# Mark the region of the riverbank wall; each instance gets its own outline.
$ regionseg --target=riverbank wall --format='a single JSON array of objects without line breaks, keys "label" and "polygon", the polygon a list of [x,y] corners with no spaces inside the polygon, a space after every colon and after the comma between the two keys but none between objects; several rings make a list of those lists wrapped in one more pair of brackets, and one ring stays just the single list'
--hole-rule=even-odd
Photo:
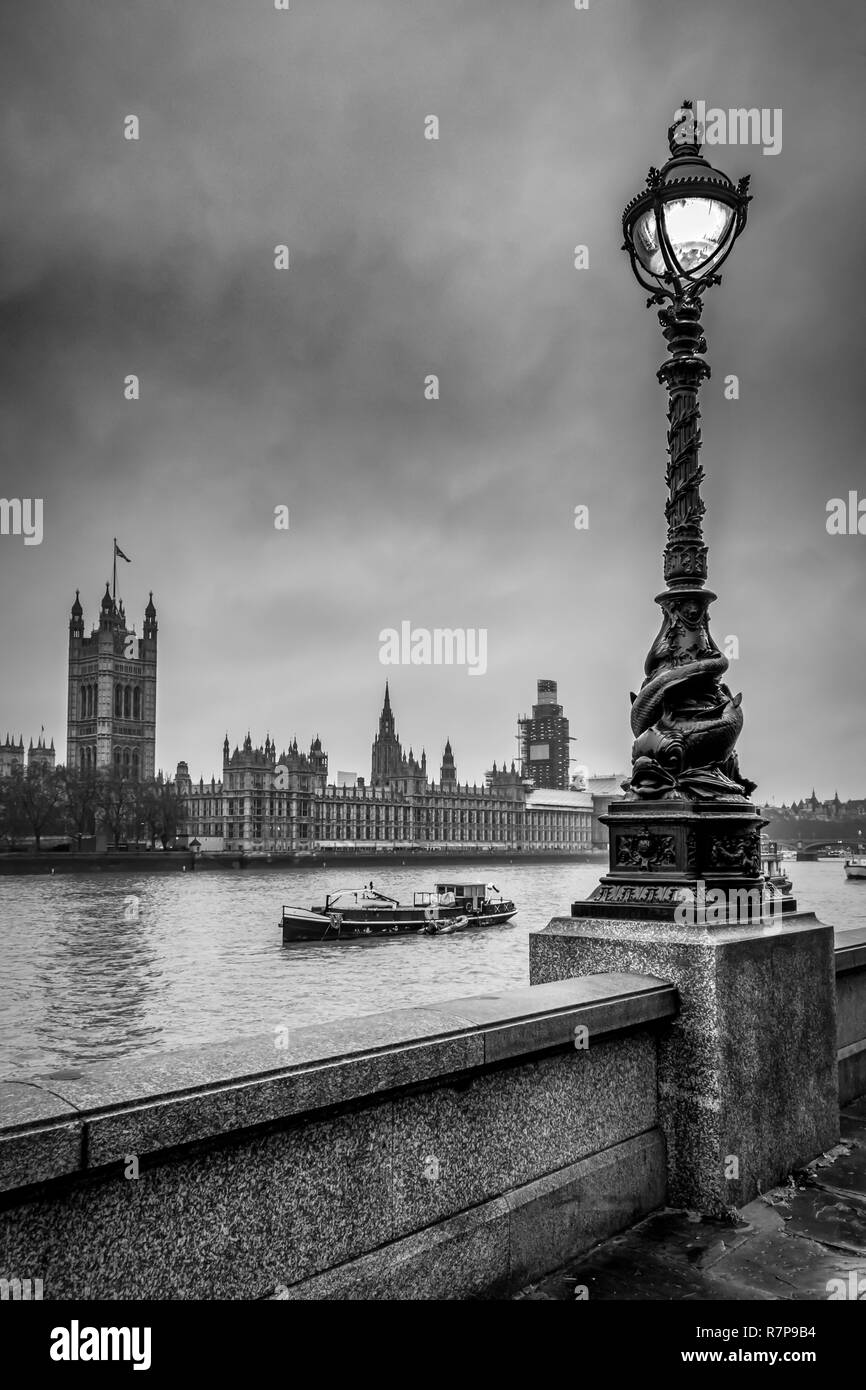
[{"label": "riverbank wall", "polygon": [[504,1294],[642,1217],[665,1200],[665,1154],[657,1121],[656,1032],[677,1013],[676,991],[659,980],[607,975],[296,1029],[213,1047],[142,1058],[59,1078],[1,1085],[0,1173],[3,1276],[42,1278],[45,1299],[469,1298]]},{"label": "riverbank wall", "polygon": [[0,875],[16,875],[86,873],[163,872],[186,872],[194,870],[194,856],[191,851],[115,852],[63,852],[47,850],[39,853],[33,852],[0,854]]},{"label": "riverbank wall", "polygon": [[422,871],[438,863],[459,866],[462,862],[471,865],[476,873],[482,864],[492,871],[499,866],[517,863],[590,862],[606,858],[602,852],[489,851],[480,846],[468,850],[328,851],[250,855],[229,852],[197,853],[187,850],[143,852],[66,852],[54,851],[0,854],[0,875],[140,871],[168,872],[191,871],[256,871],[293,868],[323,868],[353,865],[366,869],[372,866],[418,866]]},{"label": "riverbank wall", "polygon": [[[505,1297],[672,1200],[672,1177],[697,1162],[714,1112],[709,1079],[703,1107],[680,1111],[672,1150],[665,1113],[671,1099],[670,1060],[692,1037],[696,1001],[706,1007],[706,976],[694,998],[660,975],[604,972],[303,1028],[277,1025],[266,1035],[41,1076],[0,1082],[0,1278],[43,1280],[44,1299],[449,1299]],[[863,1090],[866,1077],[866,930],[840,933],[829,963],[837,993],[817,1022],[792,1017],[787,1064],[809,1071],[811,1053],[828,1016],[838,1022],[834,1042],[842,1101]],[[760,932],[759,950],[776,970],[800,930],[806,941],[817,929],[782,926]],[[757,995],[755,1053],[776,1077],[778,1061],[760,1044],[761,1018],[786,1002],[782,986]],[[723,1075],[737,1082],[738,1039],[726,1035],[719,1057]],[[803,1079],[779,1070],[775,1084],[798,1089]],[[539,950],[563,935],[555,919],[552,934],[537,933]],[[756,933],[736,933],[738,960]]]}]

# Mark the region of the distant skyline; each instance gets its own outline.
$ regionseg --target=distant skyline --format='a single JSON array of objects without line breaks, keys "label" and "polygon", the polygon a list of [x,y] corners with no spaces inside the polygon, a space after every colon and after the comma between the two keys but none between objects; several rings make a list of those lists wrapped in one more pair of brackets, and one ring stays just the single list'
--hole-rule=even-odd
[{"label": "distant skyline", "polygon": [[[0,365],[7,391],[0,426],[3,497],[44,499],[41,545],[0,534],[0,733],[46,734],[65,749],[67,620],[78,587],[89,633],[111,568],[113,535],[133,563],[119,567],[118,591],[138,629],[152,589],[159,619],[157,764],[170,772],[183,757],[193,777],[219,775],[223,739],[323,740],[332,768],[366,773],[387,677],[400,736],[436,769],[450,737],[461,781],[480,782],[491,762],[516,757],[517,716],[531,707],[538,678],[556,679],[579,763],[603,774],[630,764],[629,700],[658,627],[664,538],[665,396],[655,377],[665,342],[621,251],[621,209],[666,155],[666,131],[682,98],[781,112],[773,155],[751,144],[708,146],[707,156],[734,178],[752,175],[750,221],[703,313],[712,376],[701,392],[712,635],[740,643],[727,682],[744,696],[739,762],[761,801],[866,794],[864,691],[866,535],[827,533],[827,503],[865,494],[861,242],[864,172],[866,14],[856,0],[735,0],[721,8],[665,0],[528,6],[518,0],[319,1],[280,12],[251,0],[56,5],[35,1],[0,14],[0,78],[3,84]],[[486,631],[486,669],[381,664],[380,633],[402,625]],[[123,138],[129,114],[139,116],[139,140]],[[589,507],[589,528],[575,529],[575,507]],[[139,400],[123,395],[130,373],[140,380]],[[289,269],[274,268],[279,245],[289,246]],[[425,398],[425,380],[439,377],[439,400]],[[274,528],[276,507],[288,507],[288,530]],[[588,247],[588,268],[575,269],[576,245]],[[423,137],[434,112],[440,139]]]},{"label": "distant skyline", "polygon": [[[242,745],[248,731],[251,735],[254,748],[263,745],[267,736],[276,742],[278,753],[287,749],[296,736],[300,747],[303,752],[316,736],[320,737],[329,759],[329,782],[338,783],[338,766],[331,752],[328,732],[318,727],[308,735],[295,730],[289,735],[268,726],[263,734],[247,726],[229,725],[218,740],[220,755],[224,738],[228,735],[231,751]],[[447,734],[440,737],[434,746],[422,739],[406,738],[402,735],[396,691],[391,674],[385,674],[382,679],[378,705],[371,721],[370,744],[375,734],[384,696],[386,681],[390,688],[398,735],[406,752],[412,747],[417,757],[426,750],[431,779],[438,782],[438,771],[446,741],[452,741]],[[32,733],[22,730],[3,729],[2,737],[22,735],[26,749],[31,738],[35,747],[40,732],[44,732],[45,744],[53,741],[58,751],[58,762],[63,760],[61,756],[65,749],[65,718],[60,737],[47,729]],[[628,759],[619,766],[601,766],[576,755],[572,759],[572,775],[579,771],[588,776],[610,776],[627,771]],[[495,754],[485,761],[481,749],[470,750],[470,759],[473,766],[480,766],[479,758],[484,768],[478,775],[464,775],[458,763],[459,782],[482,783],[494,760],[501,767],[504,758]],[[343,759],[339,767],[339,776],[356,775],[366,778],[369,774],[370,748],[352,763],[351,757]],[[766,797],[761,799],[760,792],[756,792],[753,799],[786,804],[808,798],[814,786],[818,786],[814,779],[807,790],[801,789],[788,798]],[[202,768],[196,771],[185,757],[195,782],[202,776],[208,782],[213,775],[219,781],[222,770],[221,758],[210,765],[213,769],[206,774]],[[544,679],[549,677],[534,678],[532,685],[532,695],[521,708],[521,713],[535,702],[537,679]],[[513,761],[519,769],[521,761],[517,750],[503,756],[508,765]],[[843,801],[863,799],[866,794],[865,786],[861,791],[839,798]],[[834,787],[833,792],[817,792],[819,802],[830,800],[838,789]],[[158,722],[157,739],[165,741],[169,738]],[[140,627],[127,605],[127,618],[136,628]],[[176,762],[170,766],[159,764],[163,771],[174,774]],[[89,634],[90,628],[85,604],[85,632]],[[517,741],[517,721],[520,715],[516,714],[514,719],[515,729],[515,746]],[[118,599],[123,598],[118,583]],[[568,710],[564,707],[564,713],[568,716]],[[561,691],[558,697],[562,704]],[[342,742],[337,738],[335,745]],[[104,583],[99,597],[105,588]]]}]

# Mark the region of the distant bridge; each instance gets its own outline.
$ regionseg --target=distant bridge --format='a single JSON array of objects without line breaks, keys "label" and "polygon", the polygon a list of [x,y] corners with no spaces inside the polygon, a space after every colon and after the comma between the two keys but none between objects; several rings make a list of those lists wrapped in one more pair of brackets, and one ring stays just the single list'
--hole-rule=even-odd
[{"label": "distant bridge", "polygon": [[848,841],[829,839],[824,839],[804,844],[796,843],[795,848],[810,852],[828,852],[838,850],[856,854],[863,851],[863,841]]}]

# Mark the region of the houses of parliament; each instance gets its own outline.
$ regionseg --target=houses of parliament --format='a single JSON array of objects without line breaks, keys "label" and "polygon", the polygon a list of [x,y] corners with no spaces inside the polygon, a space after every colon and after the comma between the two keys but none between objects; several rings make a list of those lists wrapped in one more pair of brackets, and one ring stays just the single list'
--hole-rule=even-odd
[{"label": "houses of parliament", "polygon": [[372,745],[370,778],[351,778],[341,786],[328,782],[328,758],[317,735],[306,753],[300,750],[296,741],[280,753],[269,735],[262,746],[254,747],[249,732],[242,746],[230,750],[227,736],[223,746],[222,780],[192,782],[186,762],[179,762],[176,780],[185,810],[183,831],[192,846],[202,851],[259,854],[385,847],[396,850],[418,846],[431,849],[500,847],[521,852],[544,851],[578,852],[591,849],[593,800],[589,792],[567,788],[536,788],[514,765],[491,768],[482,787],[460,783],[450,739],[445,745],[437,782],[429,777],[425,750],[417,760],[412,749],[406,754],[399,739],[387,683],[379,723]]},{"label": "houses of parliament", "polygon": [[[339,786],[328,780],[328,757],[317,734],[305,752],[295,740],[280,752],[270,736],[254,748],[250,734],[232,750],[225,735],[221,779],[192,781],[186,761],[178,762],[175,776],[182,810],[177,839],[203,852],[257,855],[375,847],[444,849],[462,847],[579,852],[593,848],[593,796],[583,788],[568,784],[568,723],[556,702],[556,684],[542,681],[532,720],[521,719],[522,766],[493,765],[481,786],[460,782],[451,741],[446,739],[437,778],[428,769],[426,750],[405,752],[398,734],[388,683],[372,747],[369,779],[338,774]],[[157,615],[151,592],[138,636],[113,588],[106,584],[96,622],[87,636],[78,590],[69,618],[66,766],[84,772],[109,771],[131,781],[149,781],[156,775]],[[25,768],[23,740],[9,742],[0,746],[0,777]],[[30,750],[28,764],[54,767],[54,747],[41,739]]]}]

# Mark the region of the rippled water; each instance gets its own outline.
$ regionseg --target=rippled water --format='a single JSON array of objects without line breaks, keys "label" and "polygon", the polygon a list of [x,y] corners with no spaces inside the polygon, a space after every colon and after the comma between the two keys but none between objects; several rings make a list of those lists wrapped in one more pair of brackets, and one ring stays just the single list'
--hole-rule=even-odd
[{"label": "rippled water", "polygon": [[[545,925],[552,915],[567,915],[573,898],[587,896],[604,870],[600,860],[591,863],[498,865],[491,871],[499,889],[520,908],[512,924],[453,936],[374,939],[337,945],[282,945],[278,922],[282,902],[308,904],[373,874],[377,887],[410,902],[412,891],[449,876],[489,878],[492,865],[437,866],[426,876],[417,867],[365,870],[352,867],[310,870],[0,877],[0,1075],[27,1075],[89,1062],[259,1034],[281,1024],[292,1026],[528,984],[528,933]],[[840,863],[789,864],[799,903],[838,928],[866,926],[866,882],[847,882]],[[132,894],[140,898],[139,921],[124,919],[124,898]]]}]

